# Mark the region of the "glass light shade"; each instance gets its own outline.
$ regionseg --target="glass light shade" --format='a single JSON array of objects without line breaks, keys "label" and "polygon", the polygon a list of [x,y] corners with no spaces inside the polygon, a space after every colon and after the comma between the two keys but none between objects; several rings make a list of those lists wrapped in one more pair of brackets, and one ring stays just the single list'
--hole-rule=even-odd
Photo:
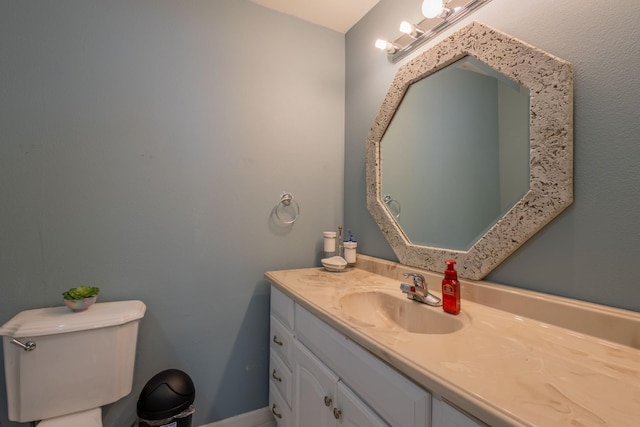
[{"label": "glass light shade", "polygon": [[439,16],[442,12],[444,8],[443,0],[424,0],[422,4],[422,14],[427,18],[434,18]]},{"label": "glass light shade", "polygon": [[377,39],[375,43],[375,47],[382,50],[388,50],[388,48],[389,42],[388,42],[385,40],[381,39]]},{"label": "glass light shade", "polygon": [[402,21],[400,25],[400,31],[403,33],[408,34],[412,34],[413,30],[413,25],[406,21]]}]

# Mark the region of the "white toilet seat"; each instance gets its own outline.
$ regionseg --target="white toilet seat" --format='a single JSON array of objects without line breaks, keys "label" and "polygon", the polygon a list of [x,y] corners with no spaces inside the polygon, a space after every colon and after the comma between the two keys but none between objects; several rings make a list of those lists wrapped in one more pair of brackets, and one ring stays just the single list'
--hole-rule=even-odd
[{"label": "white toilet seat", "polygon": [[95,408],[90,410],[75,413],[71,414],[43,420],[38,425],[38,427],[103,427],[102,421],[101,408]]}]

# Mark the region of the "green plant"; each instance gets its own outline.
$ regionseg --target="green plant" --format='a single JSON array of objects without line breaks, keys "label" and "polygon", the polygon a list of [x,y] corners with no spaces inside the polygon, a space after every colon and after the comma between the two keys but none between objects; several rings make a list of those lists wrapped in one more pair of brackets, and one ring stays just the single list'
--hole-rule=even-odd
[{"label": "green plant", "polygon": [[78,300],[95,296],[99,293],[99,287],[80,286],[78,287],[72,288],[62,294],[64,299],[71,300]]}]

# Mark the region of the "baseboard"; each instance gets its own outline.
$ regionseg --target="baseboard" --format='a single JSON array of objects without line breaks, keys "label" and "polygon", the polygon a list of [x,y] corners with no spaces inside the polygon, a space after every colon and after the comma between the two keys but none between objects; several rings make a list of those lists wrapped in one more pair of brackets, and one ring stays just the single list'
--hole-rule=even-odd
[{"label": "baseboard", "polygon": [[201,427],[275,427],[276,425],[269,407],[259,409],[235,416],[224,420],[200,426]]}]

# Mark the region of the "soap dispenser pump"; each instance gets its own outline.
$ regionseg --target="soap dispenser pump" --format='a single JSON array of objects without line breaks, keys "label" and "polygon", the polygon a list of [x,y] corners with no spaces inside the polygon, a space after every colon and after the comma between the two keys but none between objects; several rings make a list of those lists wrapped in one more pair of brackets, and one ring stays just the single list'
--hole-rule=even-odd
[{"label": "soap dispenser pump", "polygon": [[447,264],[447,268],[444,272],[444,278],[442,282],[442,293],[443,301],[442,305],[445,312],[456,315],[460,312],[460,284],[457,278],[457,272],[455,269],[456,260],[448,260],[444,262]]}]

